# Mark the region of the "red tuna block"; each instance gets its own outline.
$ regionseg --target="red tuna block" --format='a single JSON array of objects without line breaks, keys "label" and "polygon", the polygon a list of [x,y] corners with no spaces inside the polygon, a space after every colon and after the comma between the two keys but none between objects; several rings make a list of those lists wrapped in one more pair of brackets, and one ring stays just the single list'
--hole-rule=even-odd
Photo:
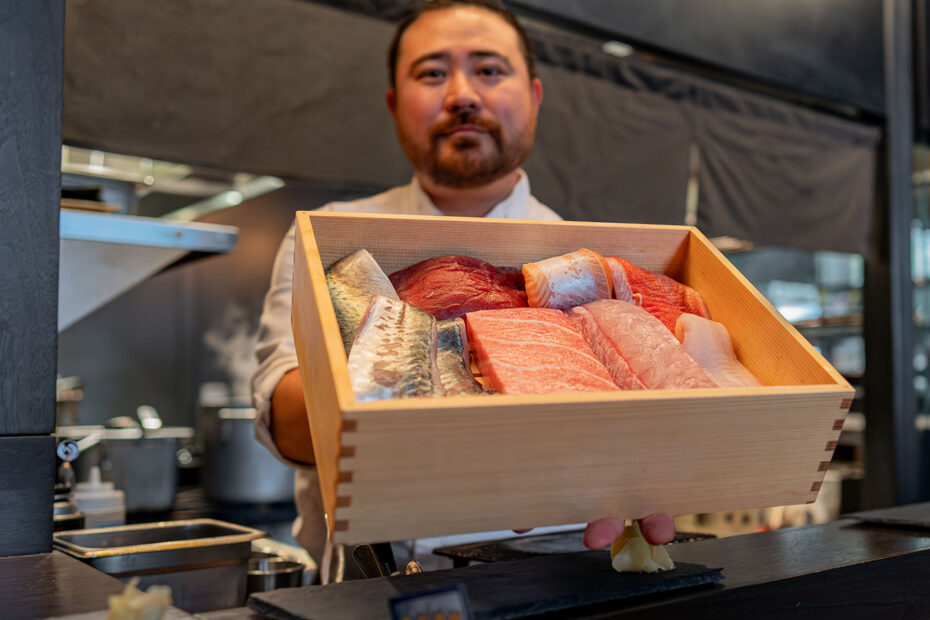
[{"label": "red tuna block", "polygon": [[466,317],[469,338],[475,347],[475,358],[487,385],[505,394],[549,393],[579,391],[618,391],[606,369],[568,318],[559,310],[542,308],[516,308],[509,309],[469,312]]},{"label": "red tuna block", "polygon": [[389,276],[401,300],[430,313],[438,320],[457,318],[471,311],[528,306],[521,271],[513,268],[499,268],[480,260],[464,256],[443,256],[426,260],[394,273]]}]

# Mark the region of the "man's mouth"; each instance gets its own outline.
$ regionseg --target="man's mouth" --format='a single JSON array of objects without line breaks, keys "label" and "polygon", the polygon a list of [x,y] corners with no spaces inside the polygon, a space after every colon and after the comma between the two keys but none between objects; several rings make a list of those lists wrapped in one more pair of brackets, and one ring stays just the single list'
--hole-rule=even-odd
[{"label": "man's mouth", "polygon": [[459,135],[483,133],[487,133],[487,130],[477,125],[471,124],[455,125],[444,132],[443,135],[451,137],[452,136]]}]

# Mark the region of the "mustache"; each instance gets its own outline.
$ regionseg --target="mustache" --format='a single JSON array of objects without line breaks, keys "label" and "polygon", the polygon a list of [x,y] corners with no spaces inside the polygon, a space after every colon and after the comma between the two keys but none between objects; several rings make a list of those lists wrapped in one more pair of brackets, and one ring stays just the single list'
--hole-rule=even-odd
[{"label": "mustache", "polygon": [[500,130],[499,125],[495,122],[480,118],[473,112],[469,110],[463,110],[463,111],[445,121],[434,126],[432,133],[434,137],[449,133],[463,125],[470,125],[481,128],[493,135],[497,135]]}]

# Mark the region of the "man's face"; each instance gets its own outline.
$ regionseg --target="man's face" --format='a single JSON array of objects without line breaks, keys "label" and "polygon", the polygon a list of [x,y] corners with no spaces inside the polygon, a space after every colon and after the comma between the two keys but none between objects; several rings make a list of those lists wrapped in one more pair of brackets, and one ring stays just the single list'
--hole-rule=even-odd
[{"label": "man's face", "polygon": [[396,87],[388,91],[388,104],[394,117],[401,145],[417,171],[428,176],[439,185],[460,188],[477,187],[501,178],[521,165],[532,149],[538,110],[542,97],[541,83],[536,79],[530,80],[516,31],[505,21],[492,12],[476,7],[456,7],[426,12],[405,31],[400,42],[396,71]]}]

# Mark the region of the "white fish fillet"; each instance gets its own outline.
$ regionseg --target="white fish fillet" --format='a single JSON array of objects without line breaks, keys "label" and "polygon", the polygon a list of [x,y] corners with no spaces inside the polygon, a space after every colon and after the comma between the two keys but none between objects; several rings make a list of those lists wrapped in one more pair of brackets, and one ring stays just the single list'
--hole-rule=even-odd
[{"label": "white fish fillet", "polygon": [[761,382],[747,369],[738,360],[733,349],[730,336],[725,326],[720,323],[689,313],[683,313],[677,320],[675,334],[685,349],[711,379],[721,387],[761,386]]}]

